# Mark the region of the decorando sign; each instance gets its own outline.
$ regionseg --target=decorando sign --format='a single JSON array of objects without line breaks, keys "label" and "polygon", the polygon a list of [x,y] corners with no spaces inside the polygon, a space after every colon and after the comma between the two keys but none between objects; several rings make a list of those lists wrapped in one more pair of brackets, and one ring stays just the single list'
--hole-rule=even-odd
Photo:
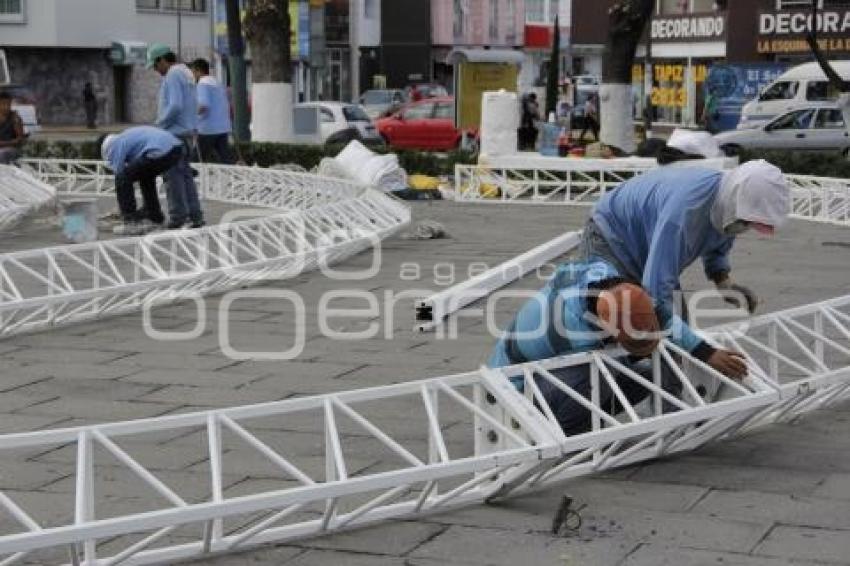
[{"label": "decorando sign", "polygon": [[651,37],[653,41],[712,41],[724,39],[726,29],[724,16],[713,15],[697,15],[684,17],[664,18],[653,19],[651,23]]},{"label": "decorando sign", "polygon": [[[812,14],[799,12],[797,13],[762,13],[759,17],[759,35],[779,35],[804,34],[812,30]],[[816,22],[817,31],[828,34],[847,34],[850,30],[850,11],[839,12],[835,11],[819,13]]]}]

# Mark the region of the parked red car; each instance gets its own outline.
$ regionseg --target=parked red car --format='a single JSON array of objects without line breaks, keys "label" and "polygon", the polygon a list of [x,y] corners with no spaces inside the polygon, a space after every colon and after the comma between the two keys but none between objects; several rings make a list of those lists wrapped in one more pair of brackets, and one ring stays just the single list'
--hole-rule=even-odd
[{"label": "parked red car", "polygon": [[[389,146],[400,148],[446,151],[460,148],[462,131],[454,126],[454,97],[440,97],[420,101],[409,104],[393,115],[376,121],[376,127]],[[477,137],[477,132],[472,131],[470,134]]]}]

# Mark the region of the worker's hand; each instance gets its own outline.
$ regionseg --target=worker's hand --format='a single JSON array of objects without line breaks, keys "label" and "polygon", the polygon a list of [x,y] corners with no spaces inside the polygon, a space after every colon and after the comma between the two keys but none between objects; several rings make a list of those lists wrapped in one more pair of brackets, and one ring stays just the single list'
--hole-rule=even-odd
[{"label": "worker's hand", "polygon": [[754,313],[758,305],[758,297],[751,289],[745,286],[734,283],[731,279],[727,278],[716,283],[717,289],[722,292],[724,301],[736,307],[742,307],[740,297],[743,296],[746,302],[747,309],[750,314]]},{"label": "worker's hand", "polygon": [[706,361],[711,367],[729,377],[736,379],[743,379],[747,374],[747,368],[744,356],[738,352],[727,350],[717,349]]}]

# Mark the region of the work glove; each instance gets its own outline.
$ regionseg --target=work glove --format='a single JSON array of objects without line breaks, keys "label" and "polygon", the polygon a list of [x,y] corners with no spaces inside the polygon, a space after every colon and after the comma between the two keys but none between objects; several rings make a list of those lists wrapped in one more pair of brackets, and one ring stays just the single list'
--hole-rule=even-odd
[{"label": "work glove", "polygon": [[721,292],[726,291],[723,295],[724,301],[728,304],[741,308],[740,296],[743,296],[746,301],[747,310],[752,315],[755,311],[759,301],[757,295],[748,287],[734,283],[730,278],[726,277],[725,279],[715,281],[716,288]]}]

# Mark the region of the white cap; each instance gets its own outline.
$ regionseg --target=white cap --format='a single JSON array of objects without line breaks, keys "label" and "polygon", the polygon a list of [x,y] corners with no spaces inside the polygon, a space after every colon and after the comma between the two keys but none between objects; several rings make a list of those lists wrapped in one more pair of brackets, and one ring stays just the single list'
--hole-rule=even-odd
[{"label": "white cap", "polygon": [[673,148],[677,149],[685,153],[695,155],[700,155],[706,158],[718,158],[724,156],[715,138],[709,133],[705,131],[698,131],[679,129],[675,129],[667,142],[667,146]]},{"label": "white cap", "polygon": [[787,219],[790,209],[790,189],[781,170],[764,160],[754,160],[745,163],[730,171],[724,173],[719,192],[711,211],[711,219],[714,226],[721,232],[732,223],[739,219],[775,227],[781,227]]}]

